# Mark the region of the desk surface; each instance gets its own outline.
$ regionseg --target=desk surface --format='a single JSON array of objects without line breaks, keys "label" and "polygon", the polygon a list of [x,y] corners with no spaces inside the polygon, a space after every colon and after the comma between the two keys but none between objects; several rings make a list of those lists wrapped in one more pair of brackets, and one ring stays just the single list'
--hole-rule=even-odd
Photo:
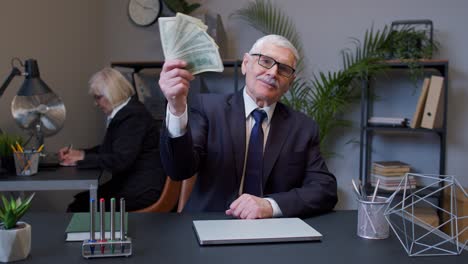
[{"label": "desk surface", "polygon": [[101,171],[96,169],[78,169],[75,167],[59,167],[55,168],[41,168],[37,174],[30,176],[17,176],[14,174],[8,173],[0,176],[0,191],[36,191],[59,190],[90,190],[90,197],[97,198],[97,192],[99,176]]},{"label": "desk surface", "polygon": [[422,263],[426,264],[435,263],[468,263],[468,251],[463,252],[460,256],[426,257],[409,257],[406,253],[394,234],[384,240],[367,240],[356,236],[356,224],[357,218],[356,211],[340,211],[304,220],[323,234],[323,241],[317,242],[279,243],[251,245],[228,245],[203,247],[199,246],[192,228],[192,220],[227,218],[222,214],[203,214],[193,215],[185,214],[133,213],[129,215],[129,228],[128,232],[133,241],[133,254],[130,258],[84,259],[81,255],[81,242],[64,242],[64,230],[71,216],[64,214],[40,213],[27,214],[24,220],[32,225],[32,251],[28,259],[16,263],[139,263],[201,263],[205,264],[232,263],[308,263],[372,263],[376,264],[395,263]]},{"label": "desk surface", "polygon": [[1,184],[12,181],[18,182],[35,181],[59,181],[82,180],[96,180],[99,175],[99,170],[91,169],[78,169],[75,167],[57,167],[53,168],[39,168],[39,172],[37,174],[30,176],[18,176],[13,173],[8,172],[0,176],[0,182]]}]

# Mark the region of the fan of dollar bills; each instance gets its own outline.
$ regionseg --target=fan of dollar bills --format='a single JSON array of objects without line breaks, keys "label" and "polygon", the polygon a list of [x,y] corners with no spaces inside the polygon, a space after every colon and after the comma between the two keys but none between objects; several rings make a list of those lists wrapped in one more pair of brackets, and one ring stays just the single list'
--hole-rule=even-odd
[{"label": "fan of dollar bills", "polygon": [[219,54],[218,47],[214,40],[206,33],[207,26],[199,19],[179,13],[174,17],[162,17],[158,20],[162,45],[164,55],[166,60],[179,59],[186,61],[188,65],[186,69],[195,75],[196,74],[208,71],[222,72],[224,68]]}]

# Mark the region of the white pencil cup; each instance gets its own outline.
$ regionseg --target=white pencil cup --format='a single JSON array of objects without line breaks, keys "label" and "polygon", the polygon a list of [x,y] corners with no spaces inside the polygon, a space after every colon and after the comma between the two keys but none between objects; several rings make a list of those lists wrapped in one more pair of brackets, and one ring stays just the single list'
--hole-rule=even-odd
[{"label": "white pencil cup", "polygon": [[366,200],[358,199],[358,216],[357,231],[357,235],[363,238],[370,239],[383,239],[388,238],[389,234],[389,225],[385,218],[384,213],[389,203],[387,197],[375,197],[374,202],[372,202],[372,196],[368,196]]}]

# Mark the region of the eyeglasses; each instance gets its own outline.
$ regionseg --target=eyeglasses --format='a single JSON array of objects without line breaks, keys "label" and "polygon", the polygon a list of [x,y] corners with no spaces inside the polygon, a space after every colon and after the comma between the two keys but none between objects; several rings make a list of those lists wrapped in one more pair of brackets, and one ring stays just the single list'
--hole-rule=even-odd
[{"label": "eyeglasses", "polygon": [[267,69],[271,69],[274,65],[278,65],[278,74],[285,77],[289,78],[290,77],[295,73],[295,69],[290,66],[286,65],[287,64],[280,63],[274,59],[268,56],[261,54],[251,54],[249,55],[255,56],[259,56],[258,63],[261,66]]}]

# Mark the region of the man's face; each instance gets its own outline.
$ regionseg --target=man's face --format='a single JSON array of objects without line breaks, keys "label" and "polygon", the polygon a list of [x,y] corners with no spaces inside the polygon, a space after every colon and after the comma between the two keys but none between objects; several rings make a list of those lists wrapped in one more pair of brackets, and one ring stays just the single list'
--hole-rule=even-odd
[{"label": "man's face", "polygon": [[[253,98],[260,107],[264,107],[280,100],[282,95],[287,92],[295,77],[294,73],[289,77],[283,76],[285,75],[287,66],[294,68],[294,63],[295,61],[293,53],[287,48],[277,46],[273,44],[266,43],[261,46],[259,51],[254,54],[260,54],[263,56],[255,55],[245,54],[243,59],[242,68],[242,73],[246,75],[246,80],[247,94]],[[260,65],[272,64],[275,61],[283,65],[274,64],[270,69]]]},{"label": "man's face", "polygon": [[107,116],[111,114],[113,109],[112,105],[111,104],[107,98],[101,95],[93,95],[94,98],[96,106],[101,109],[103,113]]}]

